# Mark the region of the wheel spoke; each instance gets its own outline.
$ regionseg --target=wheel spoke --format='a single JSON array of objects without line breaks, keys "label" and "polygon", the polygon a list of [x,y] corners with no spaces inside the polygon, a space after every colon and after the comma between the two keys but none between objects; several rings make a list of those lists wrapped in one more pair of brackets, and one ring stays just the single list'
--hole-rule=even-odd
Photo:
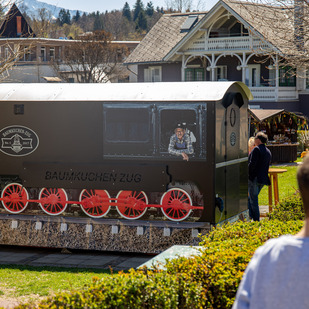
[{"label": "wheel spoke", "polygon": [[187,192],[181,189],[176,188],[172,188],[163,194],[161,201],[162,211],[165,217],[166,216],[169,220],[176,221],[181,221],[185,219],[190,215],[191,211],[190,206],[192,206],[191,198],[190,197],[187,193]]},{"label": "wheel spoke", "polygon": [[1,198],[3,198],[2,203],[5,209],[10,212],[13,213],[19,213],[21,212],[27,207],[29,198],[27,190],[20,184],[16,183],[11,183],[4,188],[1,194]]},{"label": "wheel spoke", "polygon": [[146,195],[143,191],[120,191],[117,195],[117,206],[116,208],[118,212],[123,218],[133,220],[137,219],[143,216],[147,210],[148,199]]},{"label": "wheel spoke", "polygon": [[85,189],[81,192],[79,200],[81,203],[81,207],[84,212],[90,217],[99,218],[104,216],[108,213],[110,209],[110,205],[106,204],[107,200],[108,202],[110,197],[106,190],[87,190]]},{"label": "wheel spoke", "polygon": [[55,188],[43,188],[40,192],[39,196],[40,204],[41,207],[43,211],[50,215],[58,215],[64,212],[67,206],[67,203],[66,203],[68,199],[66,193],[63,189]]}]

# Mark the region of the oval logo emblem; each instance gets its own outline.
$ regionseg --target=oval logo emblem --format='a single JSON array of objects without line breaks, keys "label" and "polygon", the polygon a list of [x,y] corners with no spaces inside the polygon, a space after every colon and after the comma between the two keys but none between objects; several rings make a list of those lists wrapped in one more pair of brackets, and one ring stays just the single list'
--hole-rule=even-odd
[{"label": "oval logo emblem", "polygon": [[230,136],[230,142],[231,146],[235,146],[236,142],[236,138],[237,140],[235,132],[232,132]]},{"label": "oval logo emblem", "polygon": [[8,155],[13,156],[25,156],[30,154],[36,150],[39,144],[39,139],[36,133],[27,127],[15,125],[4,128],[0,130],[0,136],[1,140],[0,151]]}]

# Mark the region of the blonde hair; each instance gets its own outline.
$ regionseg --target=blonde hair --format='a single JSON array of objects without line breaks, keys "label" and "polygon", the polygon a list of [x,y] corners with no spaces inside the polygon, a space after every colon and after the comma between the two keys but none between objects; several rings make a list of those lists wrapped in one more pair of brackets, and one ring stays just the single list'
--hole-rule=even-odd
[{"label": "blonde hair", "polygon": [[248,149],[249,153],[252,151],[255,146],[255,136],[254,138],[253,136],[249,138],[248,143]]}]

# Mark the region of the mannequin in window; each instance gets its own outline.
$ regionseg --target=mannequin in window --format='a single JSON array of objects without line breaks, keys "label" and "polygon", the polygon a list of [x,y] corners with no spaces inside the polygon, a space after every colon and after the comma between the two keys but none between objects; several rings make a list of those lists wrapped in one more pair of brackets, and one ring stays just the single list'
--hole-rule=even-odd
[{"label": "mannequin in window", "polygon": [[186,129],[181,126],[177,126],[175,130],[174,129],[174,134],[171,136],[169,144],[168,151],[170,154],[178,156],[182,156],[183,160],[189,161],[189,154],[193,154],[194,152],[190,136],[186,133],[185,134],[185,130]]}]

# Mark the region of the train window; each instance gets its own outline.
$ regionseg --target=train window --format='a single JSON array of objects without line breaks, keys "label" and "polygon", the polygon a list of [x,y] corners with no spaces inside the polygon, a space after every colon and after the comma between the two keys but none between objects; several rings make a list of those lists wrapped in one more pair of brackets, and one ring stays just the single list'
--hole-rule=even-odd
[{"label": "train window", "polygon": [[160,153],[168,153],[169,144],[171,136],[175,133],[175,128],[180,127],[184,128],[185,132],[190,138],[193,148],[193,152],[197,139],[197,115],[196,110],[180,109],[163,109],[160,114],[161,122],[160,147]]},{"label": "train window", "polygon": [[106,141],[111,142],[140,142],[144,143],[148,142],[151,135],[150,131],[150,127],[149,110],[145,108],[109,108],[105,114],[106,119],[105,126],[105,130]]}]

